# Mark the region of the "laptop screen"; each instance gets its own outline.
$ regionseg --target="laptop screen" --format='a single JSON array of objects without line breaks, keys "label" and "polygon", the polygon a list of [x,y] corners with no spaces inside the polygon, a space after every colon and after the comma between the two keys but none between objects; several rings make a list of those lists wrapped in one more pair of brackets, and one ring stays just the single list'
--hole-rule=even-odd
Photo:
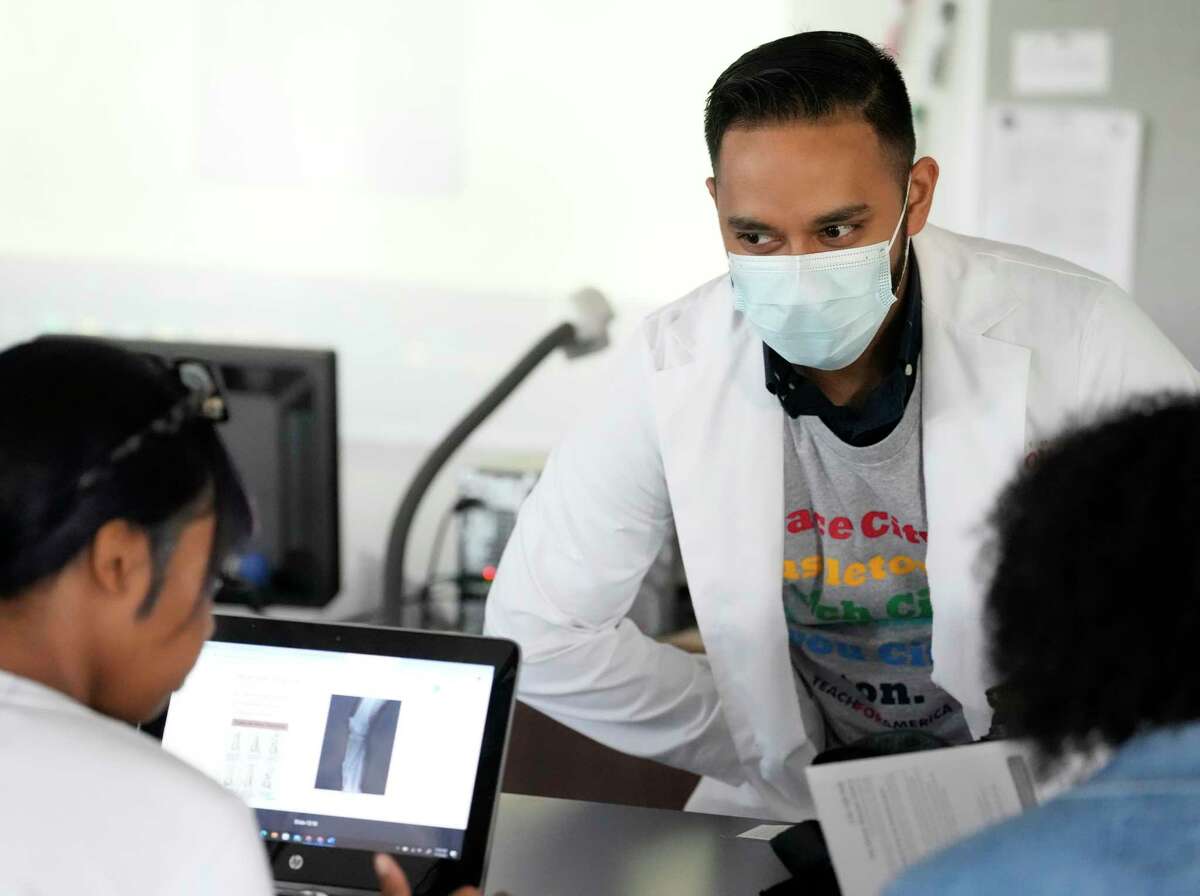
[{"label": "laptop screen", "polygon": [[454,860],[462,854],[492,686],[493,668],[487,665],[214,641],[208,642],[183,688],[172,697],[162,739],[164,747],[242,797],[256,811],[263,840],[385,852]]}]

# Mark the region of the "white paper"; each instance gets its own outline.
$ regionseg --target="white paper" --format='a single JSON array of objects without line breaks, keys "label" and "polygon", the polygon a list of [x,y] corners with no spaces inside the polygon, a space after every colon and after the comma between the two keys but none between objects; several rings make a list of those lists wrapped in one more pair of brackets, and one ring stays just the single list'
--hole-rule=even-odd
[{"label": "white paper", "polygon": [[750,829],[738,835],[739,838],[768,841],[772,839],[779,834],[789,829],[792,825],[771,825],[763,824]]},{"label": "white paper", "polygon": [[808,767],[807,777],[843,896],[877,896],[904,868],[939,849],[1036,804],[1039,795],[1031,773],[1028,747],[1018,741],[999,741],[961,747]]},{"label": "white paper", "polygon": [[989,110],[982,190],[984,237],[1030,247],[1064,259],[1107,277],[1128,291],[1133,287],[1142,137],[1141,121],[1135,113],[1118,109],[1017,104],[998,104]]},{"label": "white paper", "polygon": [[1011,76],[1013,93],[1029,95],[1061,94],[1090,95],[1106,94],[1110,89],[1112,68],[1111,35],[1106,31],[1098,29],[1017,30],[1012,39]]}]

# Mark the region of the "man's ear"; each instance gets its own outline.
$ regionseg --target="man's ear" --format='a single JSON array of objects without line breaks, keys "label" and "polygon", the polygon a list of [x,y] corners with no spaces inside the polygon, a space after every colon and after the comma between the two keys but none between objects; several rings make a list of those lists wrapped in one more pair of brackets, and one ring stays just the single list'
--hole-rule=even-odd
[{"label": "man's ear", "polygon": [[706,179],[706,187],[715,205],[717,199],[716,194],[716,182],[715,177],[710,177]]},{"label": "man's ear", "polygon": [[124,520],[111,520],[101,527],[93,538],[85,559],[86,570],[98,592],[120,601],[128,601],[139,607],[149,590],[152,579],[152,561],[149,537],[144,530]]},{"label": "man's ear", "polygon": [[939,166],[933,158],[926,156],[916,161],[911,171],[911,181],[907,219],[907,235],[911,237],[921,232],[926,224],[931,210],[935,191],[939,175]]}]

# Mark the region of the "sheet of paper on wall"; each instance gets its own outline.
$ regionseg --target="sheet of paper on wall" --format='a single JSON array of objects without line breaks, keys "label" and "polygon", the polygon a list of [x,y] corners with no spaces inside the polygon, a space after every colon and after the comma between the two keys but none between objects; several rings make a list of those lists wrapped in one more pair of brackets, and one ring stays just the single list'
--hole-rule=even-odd
[{"label": "sheet of paper on wall", "polygon": [[1031,104],[998,104],[989,109],[982,190],[983,236],[1030,247],[1066,259],[1109,278],[1128,291],[1133,287],[1142,139],[1142,120],[1133,112],[1118,109]]},{"label": "sheet of paper on wall", "polygon": [[1098,29],[1017,30],[1012,36],[1011,77],[1013,93],[1019,95],[1073,94],[1103,95],[1110,90],[1112,66],[1111,35],[1106,31]]},{"label": "sheet of paper on wall", "polygon": [[1033,776],[1030,748],[1018,741],[997,741],[947,749],[813,766],[805,771],[843,896],[877,896],[903,869],[938,850],[1037,804],[1040,794]]}]

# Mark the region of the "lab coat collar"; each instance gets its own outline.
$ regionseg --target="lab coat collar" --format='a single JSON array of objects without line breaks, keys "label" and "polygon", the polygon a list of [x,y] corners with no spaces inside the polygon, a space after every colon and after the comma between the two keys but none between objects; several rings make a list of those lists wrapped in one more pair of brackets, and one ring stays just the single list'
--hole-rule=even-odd
[{"label": "lab coat collar", "polygon": [[995,339],[988,333],[1016,309],[1024,298],[1004,288],[1003,277],[996,277],[1000,262],[971,241],[931,226],[913,239],[921,254],[925,307],[924,328],[923,471],[930,537],[927,558],[934,612],[932,647],[934,680],[961,702],[973,735],[982,736],[990,728],[991,712],[983,693],[994,683],[983,647],[982,593],[989,573],[982,558],[962,548],[980,543],[995,496],[1016,471],[1025,447],[1027,396],[1031,354],[1028,347]]},{"label": "lab coat collar", "polygon": [[[1022,296],[998,287],[997,274],[999,259],[987,253],[983,241],[970,240],[932,225],[927,226],[912,238],[921,260],[921,272],[925,315],[934,317],[950,330],[965,334],[985,334],[1009,315],[1023,300]],[[930,327],[927,321],[924,329],[927,335]]]},{"label": "lab coat collar", "polygon": [[[706,286],[703,315],[709,322],[692,332],[703,333],[690,344],[695,360],[659,370],[654,383],[664,469],[695,611],[722,697],[722,706],[742,762],[757,766],[761,779],[779,790],[781,808],[803,800],[803,770],[823,738],[820,718],[810,709],[805,718],[795,691],[781,595],[784,518],[783,473],[783,413],[775,399],[762,386],[762,359],[759,341],[734,310],[727,277]],[[656,341],[671,355],[678,347],[661,333]],[[696,324],[694,320],[680,328],[683,335]]]}]

